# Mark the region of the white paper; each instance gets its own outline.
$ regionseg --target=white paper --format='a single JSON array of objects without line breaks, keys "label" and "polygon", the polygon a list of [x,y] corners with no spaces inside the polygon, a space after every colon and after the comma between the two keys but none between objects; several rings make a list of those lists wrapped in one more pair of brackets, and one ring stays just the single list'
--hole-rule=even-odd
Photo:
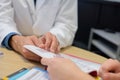
[{"label": "white paper", "polygon": [[41,57],[50,58],[52,58],[56,55],[53,53],[49,52],[45,50],[32,45],[25,45],[24,48],[25,48],[32,52]]},{"label": "white paper", "polygon": [[[79,58],[78,58],[71,56],[65,54],[59,53],[59,56],[70,59],[83,71],[87,73],[89,73],[93,71],[98,71],[98,70],[100,66],[101,65],[90,61],[89,61]],[[25,45],[24,47],[37,55],[42,56],[40,57],[53,58],[54,56],[58,56],[57,55],[51,52],[49,52],[45,50],[44,50],[32,45]]]}]

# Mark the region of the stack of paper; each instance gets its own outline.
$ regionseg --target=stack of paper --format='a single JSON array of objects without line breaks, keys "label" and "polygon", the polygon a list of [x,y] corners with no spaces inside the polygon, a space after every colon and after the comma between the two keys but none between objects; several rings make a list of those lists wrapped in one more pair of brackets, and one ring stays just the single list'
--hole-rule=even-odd
[{"label": "stack of paper", "polygon": [[62,57],[71,59],[72,61],[76,63],[76,66],[77,64],[79,68],[85,72],[89,73],[94,72],[96,72],[96,76],[97,74],[97,70],[99,69],[100,65],[100,64],[92,62],[87,60],[82,60],[84,59],[79,58],[64,54],[60,53],[61,54],[55,54],[51,52],[49,52],[38,47],[31,45],[25,45],[24,47],[34,53],[42,57],[51,58],[55,57],[56,56],[61,56]]}]

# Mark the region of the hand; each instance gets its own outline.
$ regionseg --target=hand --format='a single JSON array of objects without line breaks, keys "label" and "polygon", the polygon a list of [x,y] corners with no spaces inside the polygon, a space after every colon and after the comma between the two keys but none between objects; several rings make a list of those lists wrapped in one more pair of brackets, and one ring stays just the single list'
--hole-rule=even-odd
[{"label": "hand", "polygon": [[23,47],[25,45],[29,45],[27,44],[32,45],[39,46],[40,44],[40,43],[37,37],[35,36],[25,36],[16,35],[12,36],[12,38],[10,40],[10,44],[13,49],[21,54],[26,58],[30,60],[39,61],[40,59],[40,57],[32,53]]},{"label": "hand", "polygon": [[71,60],[63,58],[43,58],[41,61],[42,64],[48,66],[47,69],[48,72],[50,77],[50,80],[96,80],[89,75],[81,71]]},{"label": "hand", "polygon": [[39,47],[51,52],[56,53],[58,53],[60,50],[59,43],[56,37],[57,36],[55,36],[49,32],[47,33],[41,37],[39,39],[40,43],[42,43]]},{"label": "hand", "polygon": [[109,59],[103,63],[99,71],[99,73],[100,77],[104,80],[120,80],[120,62],[116,60],[110,59]]}]

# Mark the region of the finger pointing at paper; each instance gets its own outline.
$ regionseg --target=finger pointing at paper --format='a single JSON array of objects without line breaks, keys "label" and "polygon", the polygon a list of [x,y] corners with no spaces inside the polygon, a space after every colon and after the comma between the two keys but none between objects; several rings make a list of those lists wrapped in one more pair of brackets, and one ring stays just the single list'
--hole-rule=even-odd
[{"label": "finger pointing at paper", "polygon": [[51,52],[56,53],[58,53],[60,50],[59,43],[55,35],[54,35],[49,32],[47,33],[41,37],[40,36],[39,40],[42,44],[41,43],[39,47]]}]

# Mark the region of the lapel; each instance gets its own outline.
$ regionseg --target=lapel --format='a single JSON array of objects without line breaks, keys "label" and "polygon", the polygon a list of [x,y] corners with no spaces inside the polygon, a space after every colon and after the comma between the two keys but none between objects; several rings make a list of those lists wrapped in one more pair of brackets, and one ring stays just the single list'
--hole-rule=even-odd
[{"label": "lapel", "polygon": [[35,11],[35,9],[34,0],[26,0],[27,3],[29,7],[31,12],[34,13]]},{"label": "lapel", "polygon": [[32,18],[33,23],[34,23],[36,18],[35,14],[36,12],[34,2],[34,0],[26,0],[26,2],[28,5],[29,10],[31,14],[30,14]]},{"label": "lapel", "polygon": [[42,7],[40,6],[44,6],[43,5],[45,1],[46,0],[37,0],[36,3],[36,10],[38,10]]}]

